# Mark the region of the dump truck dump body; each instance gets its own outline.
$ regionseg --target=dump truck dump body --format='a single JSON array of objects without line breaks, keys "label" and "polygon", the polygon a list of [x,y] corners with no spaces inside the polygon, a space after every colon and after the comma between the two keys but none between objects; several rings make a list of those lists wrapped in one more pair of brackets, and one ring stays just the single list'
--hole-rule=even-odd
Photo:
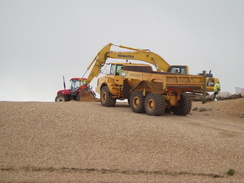
[{"label": "dump truck dump body", "polygon": [[201,89],[201,88],[203,84],[203,77],[195,75],[187,75],[177,74],[158,72],[153,72],[155,71],[147,72],[129,71],[123,70],[125,71],[122,71],[120,76],[123,78],[128,80],[129,85],[133,88],[139,87],[138,89],[143,89],[136,85],[140,83],[138,82],[143,82],[143,86],[141,86],[149,92],[165,93],[166,88],[177,89],[185,90],[187,91],[195,89]]}]

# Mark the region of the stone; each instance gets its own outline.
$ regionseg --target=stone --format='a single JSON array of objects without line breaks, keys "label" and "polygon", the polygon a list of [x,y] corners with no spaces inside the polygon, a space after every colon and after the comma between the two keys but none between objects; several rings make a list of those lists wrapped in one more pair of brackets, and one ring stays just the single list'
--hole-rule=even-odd
[{"label": "stone", "polygon": [[208,95],[206,98],[207,101],[215,99],[214,98],[214,94],[210,94],[212,95]]},{"label": "stone", "polygon": [[242,98],[241,97],[241,93],[237,93],[239,94],[234,94],[232,95],[232,99]]},{"label": "stone", "polygon": [[199,112],[201,112],[205,111],[205,108],[201,108],[200,107]]},{"label": "stone", "polygon": [[208,111],[213,110],[210,108],[201,108],[200,107],[199,112]]},{"label": "stone", "polygon": [[241,92],[241,97],[244,97],[244,91]]},{"label": "stone", "polygon": [[221,92],[215,97],[219,100],[231,99],[232,98],[232,94],[228,92]]},{"label": "stone", "polygon": [[197,111],[199,109],[196,107],[191,110],[193,111]]}]

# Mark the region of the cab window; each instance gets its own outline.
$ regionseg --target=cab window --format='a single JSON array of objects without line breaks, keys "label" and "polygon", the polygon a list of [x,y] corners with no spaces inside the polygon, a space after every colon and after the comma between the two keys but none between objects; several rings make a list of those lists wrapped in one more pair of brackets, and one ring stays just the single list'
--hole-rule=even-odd
[{"label": "cab window", "polygon": [[80,86],[84,85],[85,83],[86,85],[86,81],[80,81]]},{"label": "cab window", "polygon": [[171,70],[171,73],[180,73],[180,69],[175,67],[174,66]]},{"label": "cab window", "polygon": [[181,69],[180,73],[182,74],[186,74],[186,68],[185,67],[181,67]]},{"label": "cab window", "polygon": [[120,75],[120,71],[122,70],[123,66],[124,65],[117,65],[116,71],[116,75]]},{"label": "cab window", "polygon": [[110,74],[113,75],[115,74],[115,67],[116,65],[115,64],[111,64],[110,70]]},{"label": "cab window", "polygon": [[174,67],[176,66],[171,66],[169,71],[167,72],[175,73],[186,74],[186,67],[182,66]]},{"label": "cab window", "polygon": [[71,84],[71,88],[76,88],[80,87],[80,84],[78,80],[73,80]]}]

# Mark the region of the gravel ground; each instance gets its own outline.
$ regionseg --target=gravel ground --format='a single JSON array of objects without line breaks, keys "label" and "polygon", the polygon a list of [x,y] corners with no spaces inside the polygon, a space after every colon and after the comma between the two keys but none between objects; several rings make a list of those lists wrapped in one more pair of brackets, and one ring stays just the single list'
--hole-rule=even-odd
[{"label": "gravel ground", "polygon": [[[244,117],[244,98],[238,99],[204,103],[198,102],[192,102],[192,112],[186,116],[178,116],[171,114],[165,114],[159,117],[150,116],[143,114],[133,113],[126,103],[117,103],[115,107],[110,108],[102,107],[99,102],[68,102],[64,103],[44,102],[8,102],[0,101],[0,154],[1,158],[0,165],[0,182],[244,182]],[[230,169],[234,169],[236,174],[229,176],[225,173]]]}]

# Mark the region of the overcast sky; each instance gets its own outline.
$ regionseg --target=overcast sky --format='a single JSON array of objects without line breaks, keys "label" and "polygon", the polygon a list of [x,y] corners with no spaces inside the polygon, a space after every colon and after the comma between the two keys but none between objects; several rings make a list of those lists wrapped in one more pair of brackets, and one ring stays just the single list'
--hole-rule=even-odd
[{"label": "overcast sky", "polygon": [[[136,48],[149,49],[162,57],[171,65],[188,65],[192,74],[198,74],[204,70],[212,72],[221,81],[222,91],[227,91],[235,94],[235,87],[244,87],[244,0],[239,0],[88,0],[0,0],[0,101],[54,101],[57,91],[63,88],[62,77],[65,76],[67,86],[71,77],[81,77],[90,63],[101,48],[110,43]],[[91,84],[95,90],[97,78],[94,78]]]}]

